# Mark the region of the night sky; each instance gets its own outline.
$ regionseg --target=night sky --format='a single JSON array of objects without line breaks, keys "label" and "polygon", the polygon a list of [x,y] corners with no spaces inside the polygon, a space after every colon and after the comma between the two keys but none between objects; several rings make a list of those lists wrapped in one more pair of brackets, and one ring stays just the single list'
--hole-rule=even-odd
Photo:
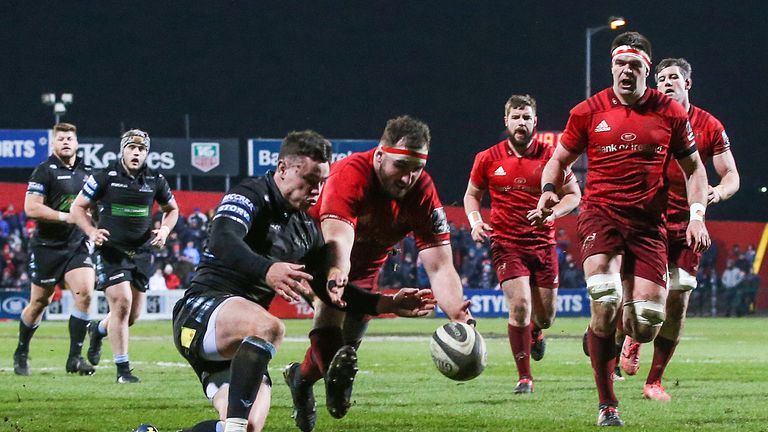
[{"label": "night sky", "polygon": [[[153,136],[184,136],[184,113],[190,114],[192,137],[282,137],[289,130],[312,128],[331,138],[379,138],[387,118],[406,113],[422,118],[432,128],[433,148],[428,166],[445,204],[460,203],[475,153],[495,143],[503,129],[503,104],[511,93],[530,93],[538,100],[539,129],[562,130],[571,107],[584,99],[585,28],[603,25],[610,15],[623,15],[629,22],[625,30],[638,30],[652,40],[654,62],[668,56],[685,57],[694,65],[692,101],[717,116],[726,125],[743,183],[737,197],[708,211],[709,218],[741,220],[768,220],[768,194],[759,191],[767,183],[765,134],[768,69],[765,64],[768,2],[657,1],[625,2],[570,1],[552,2],[312,1],[126,2],[0,1],[0,128],[49,128],[54,121],[50,108],[39,103],[42,92],[73,92],[75,100],[64,120],[76,123],[82,136],[119,135],[122,126],[143,128]],[[610,85],[608,45],[617,33],[605,30],[592,37],[593,92]]]}]

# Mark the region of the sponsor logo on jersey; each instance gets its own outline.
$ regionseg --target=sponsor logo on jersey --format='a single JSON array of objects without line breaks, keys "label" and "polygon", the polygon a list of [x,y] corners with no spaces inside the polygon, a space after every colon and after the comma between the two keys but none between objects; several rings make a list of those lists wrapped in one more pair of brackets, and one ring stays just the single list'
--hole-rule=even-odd
[{"label": "sponsor logo on jersey", "polygon": [[73,177],[70,175],[60,175],[62,176],[57,176],[57,180],[71,179]]},{"label": "sponsor logo on jersey", "polygon": [[627,142],[631,142],[633,141],[637,138],[636,134],[629,132],[621,135],[620,139]]},{"label": "sponsor logo on jersey", "polygon": [[121,183],[114,182],[110,183],[110,185],[111,187],[126,188],[128,187],[128,185]]},{"label": "sponsor logo on jersey", "polygon": [[238,205],[232,204],[223,204],[219,206],[217,211],[217,215],[229,214],[232,215],[232,214],[247,223],[250,223],[251,219],[250,213]]},{"label": "sponsor logo on jersey", "polygon": [[722,131],[722,138],[726,148],[730,147],[730,144],[729,139],[725,131]]},{"label": "sponsor logo on jersey", "polygon": [[605,120],[602,120],[597,126],[594,130],[594,132],[607,132],[611,130],[610,126],[609,126]]},{"label": "sponsor logo on jersey", "polygon": [[496,176],[504,176],[507,174],[505,170],[504,170],[502,166],[499,166],[494,172],[493,174]]},{"label": "sponsor logo on jersey", "polygon": [[433,234],[440,234],[449,233],[450,229],[447,218],[446,213],[442,207],[433,210],[431,215],[432,227]]},{"label": "sponsor logo on jersey", "polygon": [[254,205],[250,199],[240,194],[236,194],[232,193],[234,194],[229,194],[225,195],[222,199],[221,204],[226,204],[230,203],[235,204],[239,204],[245,206],[248,210],[253,211]]},{"label": "sponsor logo on jersey", "polygon": [[116,274],[108,278],[110,279],[107,279],[111,281],[125,276],[125,273],[123,272]]},{"label": "sponsor logo on jersey", "polygon": [[27,191],[30,192],[34,192],[43,193],[45,192],[45,188],[43,184],[35,182],[29,182],[28,185]]}]

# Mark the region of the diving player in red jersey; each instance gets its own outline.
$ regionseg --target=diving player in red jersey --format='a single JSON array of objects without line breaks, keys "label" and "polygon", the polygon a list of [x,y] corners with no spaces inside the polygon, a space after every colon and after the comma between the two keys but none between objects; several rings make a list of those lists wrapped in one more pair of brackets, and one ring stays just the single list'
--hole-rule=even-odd
[{"label": "diving player in red jersey", "polygon": [[[471,225],[473,241],[481,242],[491,238],[491,248],[495,269],[509,307],[508,336],[519,377],[514,393],[533,393],[533,379],[529,359],[539,360],[543,357],[546,344],[542,330],[551,326],[557,310],[558,264],[553,220],[566,215],[578,206],[581,194],[577,181],[571,173],[560,191],[560,203],[555,206],[552,212],[530,211],[539,201],[542,169],[555,149],[535,139],[534,134],[537,122],[535,99],[528,95],[512,95],[506,103],[504,120],[508,138],[476,155],[464,199],[464,208]],[[484,222],[480,213],[481,201],[487,190],[491,200],[491,223]]]},{"label": "diving player in red jersey", "polygon": [[[687,243],[685,235],[690,215],[686,199],[686,186],[684,173],[677,166],[670,164],[667,171],[669,182],[669,191],[667,217],[668,242],[669,292],[666,302],[666,319],[654,341],[654,353],[652,363],[643,392],[644,397],[651,400],[670,401],[670,397],[661,384],[662,375],[679,342],[691,292],[697,285],[696,275],[701,254],[691,249]],[[683,58],[666,58],[655,67],[657,89],[680,103],[687,111],[696,139],[698,151],[703,164],[711,159],[721,182],[716,187],[708,186],[708,204],[714,204],[732,197],[739,189],[740,180],[727,135],[721,122],[708,112],[691,104],[689,95],[692,70],[691,65]],[[639,366],[639,343],[627,336],[622,351],[621,365],[629,375],[635,375]]]},{"label": "diving player in red jersey", "polygon": [[[464,301],[460,279],[453,265],[448,222],[431,177],[424,170],[430,146],[430,133],[427,124],[408,116],[401,116],[388,121],[378,147],[367,152],[357,153],[333,164],[327,181],[316,206],[309,213],[320,222],[323,235],[331,250],[331,269],[328,275],[330,297],[337,303],[346,283],[352,283],[358,287],[375,290],[379,271],[388,254],[408,233],[413,232],[421,259],[429,277],[435,299],[452,321],[466,322],[471,320],[468,301]],[[294,403],[294,414],[297,426],[305,432],[314,429],[316,415],[312,384],[325,377],[327,408],[333,417],[341,419],[348,411],[357,362],[356,351],[367,329],[368,317],[362,314],[341,312],[316,301],[313,329],[309,335],[311,344],[302,363],[292,363],[285,369],[285,376],[294,398],[304,403]]]},{"label": "diving player in red jersey", "polygon": [[563,182],[567,168],[585,150],[588,158],[587,183],[578,225],[584,271],[591,300],[591,316],[587,341],[599,398],[599,412],[597,422],[598,426],[622,426],[623,422],[619,416],[611,376],[615,366],[614,339],[620,304],[623,300],[623,330],[637,341],[646,342],[653,340],[664,321],[667,277],[667,250],[665,220],[667,204],[666,168],[673,155],[686,175],[687,196],[692,216],[686,232],[686,241],[695,252],[703,251],[710,245],[710,239],[703,220],[707,201],[707,183],[705,169],[696,150],[694,135],[684,108],[674,100],[647,86],[646,81],[651,69],[651,44],[642,34],[628,31],[618,36],[611,44],[611,66],[613,85],[573,108],[560,143],[542,173],[542,194],[537,208],[551,208],[558,200],[555,191]]}]

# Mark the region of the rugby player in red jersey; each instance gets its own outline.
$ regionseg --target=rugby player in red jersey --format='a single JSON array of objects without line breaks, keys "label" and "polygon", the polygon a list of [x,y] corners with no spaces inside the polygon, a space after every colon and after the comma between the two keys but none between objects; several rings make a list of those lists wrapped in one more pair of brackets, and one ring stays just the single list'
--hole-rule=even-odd
[{"label": "rugby player in red jersey", "polygon": [[[537,122],[535,99],[528,95],[512,95],[506,103],[504,120],[508,138],[476,155],[464,199],[464,208],[470,223],[473,241],[481,242],[490,238],[494,266],[509,307],[508,335],[519,378],[515,393],[533,393],[533,379],[529,359],[539,360],[543,357],[546,344],[542,330],[551,326],[557,312],[558,263],[553,222],[556,218],[566,215],[578,206],[581,194],[576,178],[570,173],[560,192],[560,203],[544,215],[543,210],[529,211],[537,205],[540,194],[541,173],[555,148],[533,138]],[[480,213],[481,201],[487,190],[492,204],[490,223],[484,222]]]},{"label": "rugby player in red jersey", "polygon": [[[654,343],[654,353],[652,363],[643,392],[644,397],[651,400],[670,401],[670,397],[661,384],[663,373],[679,342],[691,292],[697,285],[696,275],[701,254],[691,249],[686,240],[686,231],[690,215],[687,203],[685,176],[678,166],[670,164],[667,171],[669,186],[667,218],[668,243],[669,291],[666,303],[666,318]],[[692,70],[691,65],[683,58],[666,58],[655,67],[657,89],[680,103],[686,109],[695,137],[699,154],[703,164],[711,159],[721,182],[716,187],[708,186],[708,204],[714,204],[729,198],[738,191],[740,180],[727,135],[721,122],[708,112],[691,104],[689,94]],[[627,374],[634,375],[639,367],[639,343],[627,335],[622,352],[621,363]]]},{"label": "rugby player in red jersey", "polygon": [[[469,302],[464,300],[460,279],[453,265],[448,222],[431,177],[424,171],[430,144],[430,133],[427,124],[408,116],[401,116],[388,121],[378,147],[369,151],[354,154],[334,164],[317,204],[309,212],[320,222],[323,235],[331,250],[331,269],[328,275],[330,297],[337,303],[346,284],[351,283],[361,288],[375,290],[378,273],[388,254],[408,233],[413,233],[437,303],[452,321],[466,322],[472,319],[468,310]],[[309,335],[311,344],[302,363],[291,363],[283,373],[292,393],[296,425],[303,431],[312,431],[316,419],[315,402],[312,386],[317,381],[325,377],[327,409],[334,418],[342,418],[349,408],[353,381],[357,368],[356,350],[363,338],[369,318],[365,314],[341,312],[316,301],[313,329]]]},{"label": "rugby player in red jersey", "polygon": [[639,342],[649,342],[657,335],[665,317],[667,274],[667,247],[665,221],[667,202],[666,168],[668,163],[678,163],[686,177],[687,198],[691,216],[686,233],[686,241],[696,253],[709,247],[710,239],[703,220],[707,201],[707,181],[704,167],[696,150],[694,135],[684,108],[671,98],[647,86],[646,81],[651,69],[651,44],[642,34],[629,31],[618,36],[611,44],[611,66],[613,85],[574,107],[560,142],[542,175],[542,194],[537,208],[551,208],[557,201],[556,189],[563,184],[567,168],[585,150],[588,160],[587,183],[581,212],[578,218],[578,231],[592,314],[588,331],[587,342],[599,398],[598,426],[623,426],[617,410],[618,402],[611,377],[616,363],[614,348],[619,305],[623,303],[623,330]]}]

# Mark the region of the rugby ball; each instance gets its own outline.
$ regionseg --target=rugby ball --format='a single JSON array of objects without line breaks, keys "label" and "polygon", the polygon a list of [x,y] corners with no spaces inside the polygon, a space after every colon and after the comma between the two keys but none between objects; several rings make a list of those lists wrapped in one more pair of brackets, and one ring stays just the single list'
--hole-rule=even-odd
[{"label": "rugby ball", "polygon": [[483,371],[487,362],[487,352],[484,340],[474,327],[465,323],[451,322],[441,326],[433,333],[430,343],[430,349],[433,362],[439,371],[448,378],[458,381],[467,381],[479,376]]},{"label": "rugby ball", "polygon": [[150,424],[145,423],[138,426],[133,432],[159,432],[159,430],[152,425]]}]

